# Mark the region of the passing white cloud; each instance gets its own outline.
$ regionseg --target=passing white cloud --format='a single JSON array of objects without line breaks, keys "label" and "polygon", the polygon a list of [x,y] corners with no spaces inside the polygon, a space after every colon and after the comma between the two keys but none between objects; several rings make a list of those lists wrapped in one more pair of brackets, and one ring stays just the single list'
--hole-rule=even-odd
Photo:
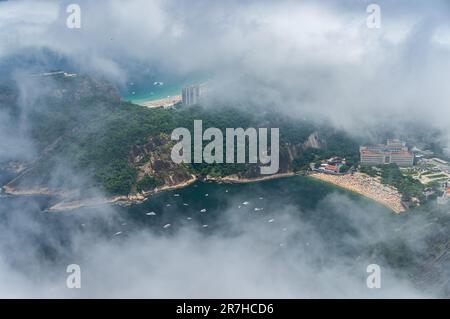
[{"label": "passing white cloud", "polygon": [[366,25],[368,1],[256,1],[234,1],[140,0],[76,1],[81,7],[82,29],[69,29],[66,25],[66,7],[73,1],[24,0],[0,2],[0,62],[37,49],[47,48],[69,59],[81,71],[105,76],[122,84],[132,73],[148,69],[183,76],[190,73],[204,73],[215,79],[213,91],[219,101],[253,105],[274,104],[282,111],[302,115],[313,113],[317,117],[329,119],[336,125],[359,132],[368,125],[395,122],[402,119],[420,120],[444,129],[449,125],[449,91],[446,87],[450,72],[449,52],[450,26],[446,1],[436,0],[426,5],[420,1],[377,1],[381,8],[381,29],[369,29]]},{"label": "passing white cloud", "polygon": [[[28,52],[34,52],[46,48],[70,60],[80,71],[107,77],[117,83],[123,83],[138,66],[178,75],[200,72],[211,75],[214,97],[221,102],[252,106],[275,105],[281,111],[300,116],[308,114],[331,120],[335,125],[359,132],[369,124],[394,123],[400,119],[419,120],[443,129],[450,124],[450,91],[446,88],[450,76],[448,16],[439,12],[448,5],[443,1],[435,1],[435,6],[425,6],[418,1],[379,1],[382,11],[381,29],[367,29],[366,24],[366,3],[359,1],[334,2],[292,1],[234,1],[178,0],[80,1],[82,25],[81,29],[66,28],[66,7],[71,1],[0,1],[0,63]],[[171,238],[142,234],[132,235],[121,243],[97,238],[95,244],[80,237],[73,238],[86,278],[86,289],[71,292],[64,286],[66,274],[62,268],[51,272],[45,265],[28,275],[11,266],[9,258],[0,255],[0,288],[0,296],[7,297],[215,297],[370,297],[380,293],[384,297],[424,297],[407,282],[392,275],[389,290],[368,291],[364,284],[364,266],[371,260],[361,260],[356,277],[347,266],[351,261],[342,257],[333,265],[318,272],[313,262],[322,251],[323,239],[302,222],[294,226],[300,234],[308,234],[319,248],[310,254],[293,254],[266,240],[282,239],[275,233],[268,237],[265,229],[248,225],[248,231],[235,238],[211,237],[207,239],[195,231],[185,230]],[[8,140],[15,128],[8,127],[9,118],[3,113],[0,117],[0,143],[9,147],[8,151],[22,158],[25,141],[18,139]],[[11,240],[19,238],[5,226],[1,234],[12,246],[0,242],[1,248],[16,248],[19,261],[23,266],[25,256]],[[22,106],[33,105],[26,100],[33,89],[21,83]],[[42,232],[46,229],[23,220],[16,224]],[[327,209],[352,208],[339,200],[335,199]],[[362,233],[350,241],[371,241]],[[380,232],[377,240],[382,241],[388,234]],[[32,247],[33,235],[25,241]],[[5,249],[10,255],[16,253],[13,249]],[[76,175],[68,170],[66,176]],[[18,210],[28,210],[20,205]]]},{"label": "passing white cloud", "polygon": [[65,9],[69,2],[33,1],[6,1],[0,4],[0,37],[5,45],[0,45],[0,60],[32,48],[48,48],[68,58],[82,71],[103,75],[122,84],[132,72],[139,72],[144,67],[182,76],[196,72],[210,75],[215,80],[215,95],[220,101],[254,105],[275,104],[282,110],[302,115],[310,114],[329,119],[336,125],[356,131],[370,124],[403,119],[418,119],[442,128],[448,125],[450,96],[445,86],[449,81],[450,63],[448,59],[450,38],[448,17],[440,12],[448,6],[442,1],[435,1],[433,6],[425,6],[417,1],[396,2],[380,1],[382,20],[381,29],[369,29],[366,25],[368,2],[352,1],[339,5],[334,2],[290,1],[184,1],[180,0],[162,1],[133,0],[129,1],[80,1],[82,24],[81,29],[70,29],[66,27],[67,14]]},{"label": "passing white cloud", "polygon": [[[229,198],[230,206],[216,217],[222,226],[209,234],[191,226],[198,223],[194,219],[170,235],[132,229],[124,230],[120,236],[101,234],[93,226],[81,232],[66,232],[63,227],[56,231],[31,214],[26,222],[18,217],[9,222],[9,229],[0,223],[1,237],[8,238],[0,244],[0,248],[10,247],[9,251],[0,256],[0,297],[7,298],[19,297],[34,298],[421,298],[438,296],[436,290],[422,291],[401,271],[395,271],[380,259],[370,255],[368,250],[378,244],[387,244],[401,238],[409,249],[420,252],[424,250],[421,223],[408,226],[408,231],[401,234],[391,232],[382,222],[393,222],[392,216],[383,216],[384,210],[369,203],[358,203],[341,194],[332,194],[319,203],[317,209],[304,211],[304,217],[300,218],[298,209],[285,202],[278,210],[256,214],[234,209],[236,202],[241,202],[241,198]],[[32,239],[42,232],[46,233],[46,241],[63,257],[52,263],[47,263],[39,254],[40,246]],[[380,289],[369,289],[366,285],[366,267],[375,262],[381,264],[382,285]],[[104,224],[118,216],[113,208],[104,207],[92,210],[83,220],[88,227],[101,217]],[[81,268],[81,289],[68,289],[66,285],[66,266],[73,263],[79,264]],[[338,224],[345,223],[345,232],[338,235],[339,230],[325,229],[328,223]],[[182,216],[172,216],[173,224],[180,224]],[[61,245],[58,233],[64,234],[66,245]],[[65,227],[72,228],[76,225],[67,218]],[[409,241],[408,232],[414,232],[414,241]],[[66,259],[63,253],[64,249],[71,251]],[[19,267],[11,268],[11,260]],[[359,251],[361,255],[356,257],[354,251]],[[274,218],[272,223],[267,222],[269,218]],[[19,243],[23,249],[16,249]]]}]

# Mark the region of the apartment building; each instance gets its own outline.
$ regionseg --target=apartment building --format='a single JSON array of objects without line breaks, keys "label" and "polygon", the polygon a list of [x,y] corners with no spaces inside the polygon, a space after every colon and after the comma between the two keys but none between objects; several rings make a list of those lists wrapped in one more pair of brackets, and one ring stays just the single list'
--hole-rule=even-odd
[{"label": "apartment building", "polygon": [[389,139],[386,144],[382,144],[366,146],[360,146],[360,160],[362,165],[378,165],[394,163],[401,167],[408,167],[413,166],[414,162],[414,156],[408,149],[405,142],[399,140],[393,139]]}]

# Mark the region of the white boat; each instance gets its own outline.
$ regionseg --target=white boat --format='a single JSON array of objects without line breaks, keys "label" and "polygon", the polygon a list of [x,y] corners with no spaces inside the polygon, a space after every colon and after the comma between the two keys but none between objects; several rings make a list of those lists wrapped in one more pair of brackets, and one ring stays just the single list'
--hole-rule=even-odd
[{"label": "white boat", "polygon": [[264,209],[262,208],[254,208],[254,211],[261,211]]},{"label": "white boat", "polygon": [[117,236],[123,233],[120,231],[118,232],[117,232],[113,235]]},{"label": "white boat", "polygon": [[209,226],[205,224],[206,225],[202,225],[203,228],[205,228]]},{"label": "white boat", "polygon": [[268,223],[270,223],[274,222],[274,219],[270,219],[269,221],[268,219]]},{"label": "white boat", "polygon": [[203,213],[207,211],[207,209],[201,209],[201,210],[199,211]]},{"label": "white boat", "polygon": [[192,218],[191,217],[187,217],[187,220],[192,220]]},{"label": "white boat", "polygon": [[208,197],[210,195],[207,193],[206,192],[205,197]]},{"label": "white boat", "polygon": [[248,201],[245,201],[241,204],[246,205],[250,204],[249,203]]},{"label": "white boat", "polygon": [[171,225],[172,224],[167,224],[162,227],[165,229],[166,229],[170,227]]},{"label": "white boat", "polygon": [[174,194],[174,197],[179,197],[181,195],[177,194]]},{"label": "white boat", "polygon": [[154,216],[157,214],[154,212],[148,212],[150,213],[146,213],[146,215],[150,216]]},{"label": "white boat", "polygon": [[183,206],[189,206],[187,203],[183,203]]},{"label": "white boat", "polygon": [[170,204],[166,204],[166,207],[170,207],[172,205]]}]

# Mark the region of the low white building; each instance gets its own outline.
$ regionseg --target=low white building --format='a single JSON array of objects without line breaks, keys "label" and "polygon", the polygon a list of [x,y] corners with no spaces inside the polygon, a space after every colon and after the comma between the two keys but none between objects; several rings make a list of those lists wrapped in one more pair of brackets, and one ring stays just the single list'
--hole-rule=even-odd
[{"label": "low white building", "polygon": [[410,152],[408,150],[405,143],[399,140],[388,140],[386,145],[382,144],[367,146],[360,146],[360,161],[362,165],[380,165],[394,163],[401,167],[409,167],[414,165],[414,155]]}]

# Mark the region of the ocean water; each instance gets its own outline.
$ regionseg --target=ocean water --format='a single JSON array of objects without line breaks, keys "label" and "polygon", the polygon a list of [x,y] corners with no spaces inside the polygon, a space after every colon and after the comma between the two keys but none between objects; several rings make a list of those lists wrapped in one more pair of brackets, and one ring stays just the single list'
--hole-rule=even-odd
[{"label": "ocean water", "polygon": [[[251,223],[271,224],[281,230],[290,226],[277,219],[282,215],[291,219],[309,223],[319,228],[319,232],[327,231],[328,236],[335,236],[337,241],[342,233],[354,231],[354,226],[349,223],[345,212],[346,206],[351,204],[361,210],[360,214],[372,214],[379,218],[393,218],[393,214],[381,205],[355,194],[335,187],[323,182],[299,176],[286,178],[246,184],[221,184],[200,182],[182,189],[158,193],[141,203],[107,205],[95,208],[84,208],[54,213],[46,210],[59,199],[44,196],[22,197],[3,196],[0,200],[0,204],[3,208],[3,220],[7,220],[11,213],[28,218],[39,225],[43,233],[50,232],[63,242],[69,243],[73,234],[79,230],[94,233],[99,236],[120,239],[139,231],[146,231],[161,235],[170,235],[186,227],[195,229],[205,234],[226,233],[233,230],[236,221],[242,224]],[[346,202],[336,204],[327,199],[337,194]],[[114,215],[114,219],[104,218],[109,215]]]},{"label": "ocean water", "polygon": [[[282,214],[316,225],[322,231],[339,236],[342,232],[351,231],[353,226],[346,223],[346,217],[342,214],[345,204],[340,203],[341,209],[333,209],[332,202],[327,201],[328,197],[338,194],[349,203],[366,210],[360,214],[373,214],[381,218],[392,218],[392,213],[382,206],[358,195],[335,187],[323,182],[300,176],[244,184],[220,184],[199,182],[182,189],[158,193],[141,203],[107,205],[95,208],[84,208],[54,213],[46,210],[59,199],[45,196],[19,197],[2,195],[0,199],[1,217],[4,222],[13,214],[27,218],[38,224],[43,233],[50,232],[63,242],[70,242],[70,236],[77,230],[91,231],[100,236],[121,238],[138,231],[147,231],[163,235],[169,235],[185,227],[194,228],[206,234],[229,231],[230,223],[238,219],[240,223],[252,222],[269,223],[281,229],[289,226],[276,219]],[[114,220],[105,218],[105,212],[114,211]],[[99,218],[93,218],[97,213]],[[120,232],[120,236],[114,235]]]},{"label": "ocean water", "polygon": [[[299,176],[287,178],[244,184],[235,184],[197,183],[186,188],[157,194],[142,203],[120,208],[120,215],[138,227],[147,227],[159,232],[172,232],[187,225],[193,226],[204,232],[225,231],[230,220],[228,218],[230,214],[237,215],[242,222],[257,220],[266,223],[273,219],[272,223],[279,224],[276,220],[277,216],[280,212],[286,212],[294,218],[312,220],[339,219],[338,216],[333,216],[324,212],[322,216],[311,216],[309,212],[317,210],[322,201],[328,196],[334,194],[340,194],[351,202],[372,206],[377,213],[390,217],[391,213],[382,206],[357,195],[322,182]],[[168,224],[172,225],[167,228],[162,227]],[[283,228],[289,225],[278,225]],[[338,232],[342,229],[334,228]]]},{"label": "ocean water", "polygon": [[2,185],[6,183],[10,180],[13,179],[16,174],[11,172],[7,170],[1,169],[0,167],[0,185]]},{"label": "ocean water", "polygon": [[[50,269],[58,269],[60,278],[65,278],[65,266],[83,259],[79,255],[89,255],[89,243],[104,242],[121,245],[146,233],[154,238],[174,239],[187,230],[200,234],[207,244],[209,237],[213,242],[219,238],[240,238],[248,232],[252,238],[260,237],[262,242],[260,249],[275,252],[273,258],[286,258],[292,254],[297,254],[318,269],[332,266],[344,256],[350,263],[349,268],[365,269],[361,256],[370,254],[374,250],[366,240],[371,237],[377,238],[383,225],[389,225],[394,229],[400,220],[383,206],[358,195],[307,177],[297,176],[286,178],[246,184],[222,184],[198,182],[185,188],[156,194],[141,203],[106,205],[93,208],[85,208],[59,212],[51,212],[46,210],[59,199],[43,196],[19,197],[0,195],[0,240],[1,258],[20,273],[45,273]],[[371,255],[372,262],[383,262]],[[362,276],[361,286],[366,282]]]},{"label": "ocean water", "polygon": [[173,77],[150,75],[130,79],[127,83],[126,88],[122,91],[122,96],[124,100],[136,103],[147,101],[157,100],[169,97],[167,96],[181,95],[182,88],[187,85],[197,84],[205,82],[205,76],[201,75],[191,75],[184,77]]},{"label": "ocean water", "polygon": [[178,82],[172,83],[162,82],[162,85],[150,83],[146,84],[138,84],[133,82],[129,82],[127,91],[123,97],[125,101],[130,101],[136,103],[147,101],[156,100],[162,99],[167,97],[181,94],[181,88],[188,83],[182,82]]}]

